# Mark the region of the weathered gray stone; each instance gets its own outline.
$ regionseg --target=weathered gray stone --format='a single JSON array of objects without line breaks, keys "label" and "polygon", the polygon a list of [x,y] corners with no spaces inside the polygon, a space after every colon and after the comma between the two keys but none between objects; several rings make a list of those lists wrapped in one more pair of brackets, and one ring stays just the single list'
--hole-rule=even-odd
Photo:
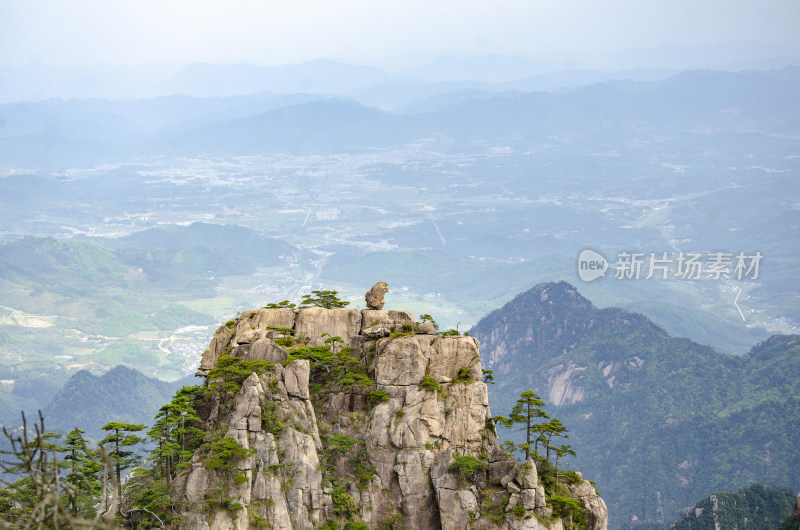
[{"label": "weathered gray stone", "polygon": [[566,485],[571,497],[578,499],[587,515],[586,526],[587,530],[603,530],[607,528],[608,518],[608,512],[606,504],[596,491],[589,481],[581,480],[580,482]]},{"label": "weathered gray stone", "polygon": [[451,410],[446,416],[442,435],[444,439],[448,440],[455,446],[464,448],[475,454],[480,454],[483,449],[484,440],[483,436],[486,432],[486,414],[488,410],[488,396],[486,385],[480,381],[468,385],[460,384],[451,384],[448,389],[449,396],[443,402],[443,407]]},{"label": "weathered gray stone", "polygon": [[384,295],[389,291],[387,282],[378,282],[365,294],[365,301],[368,309],[381,310],[384,305]]},{"label": "weathered gray stone", "polygon": [[399,462],[394,466],[394,470],[397,475],[401,491],[406,496],[413,496],[422,494],[426,488],[428,479],[423,470],[424,468],[417,451],[402,451],[397,453],[396,460]]},{"label": "weathered gray stone", "polygon": [[260,339],[263,332],[253,329],[249,329],[237,334],[235,340],[236,344],[250,344]]},{"label": "weathered gray stone", "polygon": [[379,385],[404,385],[419,384],[425,374],[430,354],[430,348],[429,339],[425,336],[417,336],[409,335],[395,338],[381,340],[379,346],[380,352],[375,367],[375,379]]},{"label": "weathered gray stone", "polygon": [[293,310],[280,308],[272,309],[265,309],[260,309],[243,311],[236,327],[236,332],[237,336],[242,334],[250,330],[254,330],[262,332],[266,331],[268,327],[286,328],[290,329],[294,327],[295,314]]},{"label": "weathered gray stone", "polygon": [[288,353],[279,346],[272,340],[268,338],[261,338],[252,343],[247,353],[242,358],[247,361],[254,361],[259,360],[268,361],[274,363],[280,363],[288,358]]},{"label": "weathered gray stone", "polygon": [[309,361],[304,359],[296,359],[286,366],[283,371],[283,375],[284,381],[288,395],[304,399],[310,399],[308,384],[310,369]]},{"label": "weathered gray stone", "polygon": [[[259,394],[263,392],[259,378],[254,372],[245,379],[234,401],[235,405],[231,415],[229,424],[231,429],[247,429],[246,417],[255,415],[259,407]],[[243,420],[245,422],[240,424]]]},{"label": "weathered gray stone", "polygon": [[442,489],[437,491],[437,496],[442,530],[466,530],[470,528],[470,514],[464,508],[462,502],[469,503],[469,499],[462,499],[461,494],[464,493],[471,495],[471,492],[464,492],[456,490]]},{"label": "weathered gray stone", "polygon": [[[388,311],[367,309],[362,311],[362,329],[378,325],[386,326],[392,332],[405,332],[409,325],[412,329],[416,322],[414,316],[411,312],[398,310],[390,310]],[[403,328],[406,324],[406,329]]]},{"label": "weathered gray stone", "polygon": [[208,472],[202,465],[194,464],[187,479],[185,489],[185,495],[188,500],[193,503],[199,503],[204,499],[205,493],[208,487]]},{"label": "weathered gray stone", "polygon": [[466,511],[472,513],[478,513],[478,504],[477,499],[475,495],[472,491],[466,490],[459,490],[457,494],[461,504],[461,508]]},{"label": "weathered gray stone", "polygon": [[457,377],[461,368],[467,368],[472,379],[476,381],[482,381],[483,374],[478,351],[477,341],[473,337],[455,336],[436,338],[431,348],[431,363],[430,376],[440,382],[448,382]]},{"label": "weathered gray stone", "polygon": [[[512,458],[508,460],[494,461],[490,461],[489,466],[489,481],[502,480],[507,476],[506,483],[514,477],[515,473],[516,463]],[[502,487],[506,487],[504,483]]]},{"label": "weathered gray stone", "polygon": [[383,325],[377,325],[362,329],[361,334],[366,339],[373,340],[382,338],[387,337],[391,334],[390,327]]},{"label": "weathered gray stone", "polygon": [[319,307],[309,307],[298,311],[295,323],[296,336],[309,338],[313,343],[324,344],[323,332],[332,337],[337,336],[349,345],[354,337],[359,335],[361,328],[361,310],[341,308],[329,310]]},{"label": "weathered gray stone", "polygon": [[224,325],[217,329],[209,345],[203,352],[199,369],[197,375],[205,376],[215,366],[226,347],[230,345],[231,340],[233,336],[233,330]]},{"label": "weathered gray stone", "polygon": [[266,478],[260,470],[256,475],[252,490],[252,500],[265,500],[267,493],[267,485]]},{"label": "weathered gray stone", "polygon": [[507,512],[511,510],[512,508],[520,503],[520,494],[516,493],[514,493],[510,495],[508,505],[507,503],[506,510]]},{"label": "weathered gray stone", "polygon": [[530,489],[538,487],[538,474],[534,459],[529,458],[518,468],[515,479],[522,489]]},{"label": "weathered gray stone", "polygon": [[544,486],[540,484],[536,489],[536,509],[544,509],[546,506],[546,500]]},{"label": "weathered gray stone", "polygon": [[433,323],[429,320],[425,320],[416,327],[416,333],[419,334],[432,335],[436,335],[437,331]]},{"label": "weathered gray stone", "polygon": [[520,493],[520,503],[524,506],[526,510],[534,510],[536,507],[536,489],[523,489]]},{"label": "weathered gray stone", "polygon": [[256,416],[251,416],[246,420],[248,421],[247,426],[248,431],[253,432],[260,432],[261,428],[261,421],[260,417]]}]

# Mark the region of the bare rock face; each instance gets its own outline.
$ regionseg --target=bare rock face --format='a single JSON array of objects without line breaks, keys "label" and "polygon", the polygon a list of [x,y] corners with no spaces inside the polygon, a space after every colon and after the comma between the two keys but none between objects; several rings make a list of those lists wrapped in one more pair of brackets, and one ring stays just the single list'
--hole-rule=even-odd
[{"label": "bare rock face", "polygon": [[325,340],[323,334],[333,337],[338,336],[348,345],[352,343],[354,337],[360,335],[361,325],[361,311],[357,309],[348,309],[344,308],[334,309],[326,309],[319,307],[309,307],[298,311],[295,324],[295,335],[309,339],[313,345],[323,345]]},{"label": "bare rock face", "polygon": [[271,339],[267,338],[261,338],[252,343],[243,357],[244,360],[249,361],[261,360],[276,363],[282,362],[288,358],[288,353]]},{"label": "bare rock face", "polygon": [[232,326],[224,325],[217,329],[214,336],[209,345],[202,354],[200,366],[196,375],[201,376],[205,376],[216,364],[226,347],[228,347],[235,334],[232,330]]},{"label": "bare rock face", "polygon": [[407,311],[389,310],[390,311],[367,309],[361,311],[362,315],[362,329],[372,327],[378,325],[386,327],[392,332],[411,331],[416,322],[413,314]]},{"label": "bare rock face", "polygon": [[306,360],[294,360],[285,367],[283,371],[283,377],[286,389],[288,395],[307,400],[310,399],[308,384],[310,372],[309,362]]},{"label": "bare rock face", "polygon": [[269,328],[285,328],[290,329],[294,327],[295,313],[293,310],[280,308],[264,308],[242,312],[241,318],[236,326],[236,334],[238,335],[250,329],[258,331],[265,331]]},{"label": "bare rock face", "polygon": [[[437,336],[434,330],[416,324],[413,315],[404,311],[326,309],[313,307],[299,310],[258,310],[243,313],[240,319],[218,329],[203,356],[200,373],[208,374],[223,352],[249,360],[267,360],[275,366],[247,376],[234,396],[217,397],[214,406],[202,416],[209,435],[232,438],[248,455],[231,459],[240,478],[206,466],[207,450],[198,449],[191,463],[173,483],[174,494],[189,509],[180,528],[195,530],[234,528],[313,529],[331,520],[361,521],[371,528],[402,526],[411,529],[564,529],[565,522],[553,516],[533,460],[518,464],[497,442],[482,372],[478,340],[465,336]],[[333,335],[354,348],[352,354],[373,383],[365,386],[329,383],[320,390],[320,372],[314,372],[310,361],[296,358],[284,366],[294,348],[321,345]],[[608,522],[605,504],[588,481],[567,485],[570,494],[586,512],[587,529],[605,530]],[[469,475],[457,465],[457,458],[472,457],[483,466]],[[222,504],[213,502],[220,494],[227,500]]]},{"label": "bare rock face", "polygon": [[384,298],[385,293],[389,291],[387,282],[378,282],[366,293],[365,298],[366,304],[368,309],[379,310],[383,309],[384,303],[385,305]]},{"label": "bare rock face", "polygon": [[421,334],[432,335],[436,335],[437,331],[433,323],[429,320],[425,320],[416,327],[416,333]]},{"label": "bare rock face", "polygon": [[606,505],[602,498],[598,495],[594,487],[589,481],[585,480],[581,477],[581,481],[575,484],[570,484],[567,486],[571,497],[579,500],[582,508],[586,510],[587,516],[586,526],[587,530],[598,530],[607,528],[608,518],[608,513]]}]

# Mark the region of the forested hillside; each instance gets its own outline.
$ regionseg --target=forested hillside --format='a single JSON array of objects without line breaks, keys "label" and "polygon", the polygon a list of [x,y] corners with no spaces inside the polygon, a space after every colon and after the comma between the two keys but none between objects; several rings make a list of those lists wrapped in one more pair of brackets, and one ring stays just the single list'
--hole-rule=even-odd
[{"label": "forested hillside", "polygon": [[597,477],[598,487],[608,500],[612,525],[619,526],[635,515],[639,521],[668,522],[698,499],[716,491],[731,491],[757,482],[800,488],[800,385],[800,335],[775,336],[757,346],[745,356],[726,355],[686,339],[674,338],[643,316],[614,308],[598,309],[565,282],[538,285],[482,319],[471,332],[480,340],[486,354],[486,366],[501,377],[490,393],[493,410],[508,409],[512,396],[529,387],[558,407],[557,414],[571,427],[570,442],[578,449],[577,466]]}]

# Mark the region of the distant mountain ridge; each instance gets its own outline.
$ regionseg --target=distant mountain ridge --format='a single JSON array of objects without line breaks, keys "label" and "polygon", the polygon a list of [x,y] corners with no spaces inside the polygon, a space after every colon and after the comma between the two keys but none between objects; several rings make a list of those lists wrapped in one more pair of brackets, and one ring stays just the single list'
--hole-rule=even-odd
[{"label": "distant mountain ridge", "polygon": [[511,409],[512,397],[530,388],[560,408],[556,413],[571,430],[570,442],[576,448],[579,467],[594,475],[609,504],[612,526],[619,527],[634,515],[640,521],[664,522],[674,518],[697,499],[716,491],[729,491],[757,482],[800,488],[800,400],[800,335],[774,336],[741,357],[726,355],[686,339],[674,338],[643,316],[615,308],[597,309],[567,282],[540,284],[483,318],[470,332],[479,339],[486,354],[485,367],[494,370],[499,383],[490,389],[491,407],[498,414]]},{"label": "distant mountain ridge", "polygon": [[148,377],[136,370],[120,365],[99,376],[94,375],[86,370],[81,370],[75,373],[50,401],[42,411],[47,429],[66,432],[78,426],[87,432],[85,436],[96,440],[105,435],[101,429],[106,423],[114,421],[129,423],[139,423],[150,425],[159,408],[170,401],[173,395],[181,386],[193,384],[192,379],[188,378],[171,383]]},{"label": "distant mountain ridge", "polygon": [[791,489],[783,487],[768,488],[760,484],[732,492],[715,493],[701,500],[681,518],[670,525],[654,526],[647,525],[648,530],[672,529],[677,530],[702,530],[714,528],[746,528],[750,530],[776,530],[786,518],[795,502],[795,495]]},{"label": "distant mountain ridge", "polygon": [[[747,136],[792,134],[800,120],[795,95],[800,88],[800,66],[788,66],[777,70],[732,72],[705,70],[685,71],[664,79],[667,73],[615,72],[564,73],[541,79],[537,77],[496,85],[472,82],[409,84],[407,80],[369,86],[359,91],[276,94],[265,92],[221,98],[192,98],[184,96],[117,102],[102,100],[50,100],[32,103],[0,104],[0,114],[5,118],[0,131],[0,162],[40,166],[58,158],[60,164],[86,162],[94,149],[121,161],[148,153],[203,154],[280,152],[290,146],[300,152],[326,153],[402,144],[422,138],[439,138],[446,147],[453,140],[465,149],[477,140],[495,136],[544,141],[555,134],[570,133],[586,138],[636,131],[638,137],[673,127],[695,134],[698,125],[714,134],[732,130]],[[195,64],[179,75],[216,76],[234,67]],[[376,81],[384,78],[368,68],[354,67],[351,75],[377,75]],[[397,110],[391,114],[370,105]],[[558,85],[568,88],[554,93]]]}]

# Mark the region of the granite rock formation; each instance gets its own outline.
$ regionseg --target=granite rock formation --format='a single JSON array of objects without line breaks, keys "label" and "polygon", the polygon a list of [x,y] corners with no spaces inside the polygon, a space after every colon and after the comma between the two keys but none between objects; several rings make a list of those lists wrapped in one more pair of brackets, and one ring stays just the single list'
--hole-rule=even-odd
[{"label": "granite rock formation", "polygon": [[[342,527],[347,520],[369,528],[446,529],[569,529],[571,517],[555,515],[532,461],[519,464],[498,445],[489,407],[477,339],[466,336],[437,336],[432,326],[417,325],[413,315],[404,311],[309,308],[294,310],[265,308],[247,312],[218,329],[203,355],[198,375],[208,375],[223,355],[273,363],[261,373],[251,373],[230,398],[219,398],[202,415],[205,431],[235,440],[248,456],[233,457],[239,479],[207,465],[208,454],[201,447],[173,484],[174,495],[188,508],[181,528],[196,530],[262,527],[278,529]],[[293,348],[331,345],[363,363],[371,385],[329,385],[322,389],[312,381],[314,360],[290,358]],[[607,508],[588,480],[569,485],[570,496],[581,504],[588,530],[606,529]]]},{"label": "granite rock formation", "polygon": [[389,291],[387,282],[382,281],[375,284],[365,295],[365,301],[368,309],[377,310],[382,310],[385,304],[384,297],[385,293]]}]

